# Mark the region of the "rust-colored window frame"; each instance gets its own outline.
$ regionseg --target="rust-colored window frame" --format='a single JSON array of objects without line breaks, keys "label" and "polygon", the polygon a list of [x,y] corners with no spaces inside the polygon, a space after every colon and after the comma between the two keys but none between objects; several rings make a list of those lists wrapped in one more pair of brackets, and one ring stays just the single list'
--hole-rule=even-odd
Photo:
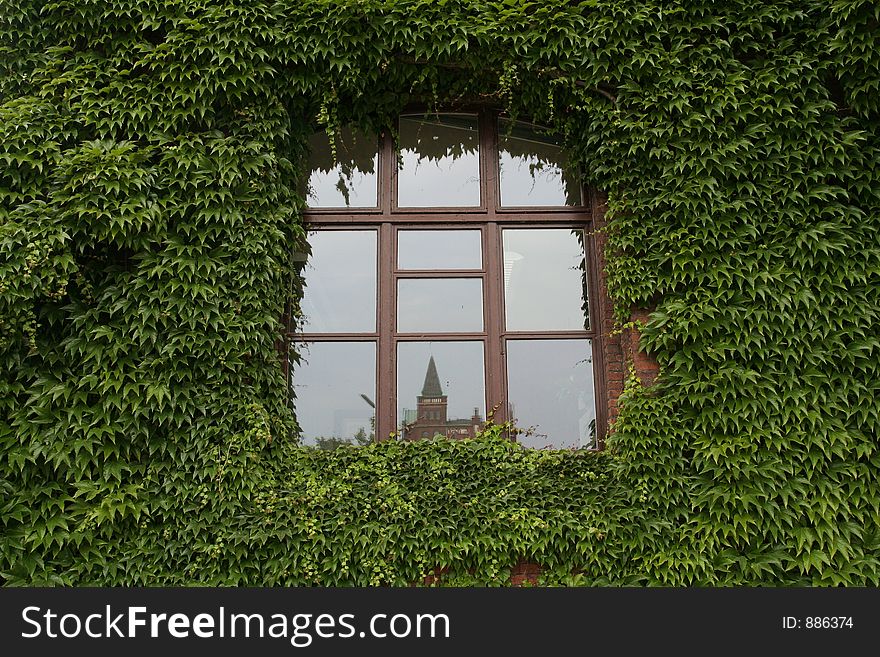
[{"label": "rust-colored window frame", "polygon": [[[600,202],[594,189],[582,189],[583,205],[576,206],[501,207],[499,175],[498,111],[484,108],[466,108],[445,112],[479,116],[480,206],[400,208],[397,204],[397,156],[391,130],[383,130],[378,137],[378,208],[308,208],[304,214],[307,230],[374,230],[378,232],[376,331],[356,333],[308,333],[288,331],[287,342],[371,342],[376,344],[376,395],[375,406],[376,438],[383,441],[397,433],[396,369],[398,343],[410,341],[479,341],[483,343],[486,408],[498,422],[507,420],[506,340],[572,339],[589,340],[592,346],[596,427],[596,449],[603,449],[608,425],[599,311],[598,260],[592,227]],[[581,331],[506,331],[504,324],[502,229],[511,227],[530,228],[570,228],[583,230],[587,270],[589,329]],[[417,278],[480,278],[483,282],[483,330],[479,332],[398,333],[396,316],[398,280]],[[397,232],[406,229],[441,230],[477,229],[481,231],[482,248],[481,269],[398,269]]]}]

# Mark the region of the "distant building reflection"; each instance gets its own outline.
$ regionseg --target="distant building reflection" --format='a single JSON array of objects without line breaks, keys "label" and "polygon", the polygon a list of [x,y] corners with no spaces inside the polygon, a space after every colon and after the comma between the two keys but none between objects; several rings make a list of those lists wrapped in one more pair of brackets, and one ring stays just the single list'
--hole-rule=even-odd
[{"label": "distant building reflection", "polygon": [[401,435],[404,440],[415,440],[432,438],[438,436],[457,439],[474,437],[484,428],[485,422],[479,412],[479,408],[475,407],[472,417],[468,419],[447,419],[447,405],[448,397],[443,392],[433,355],[429,361],[421,394],[417,396],[416,410],[404,409]]}]

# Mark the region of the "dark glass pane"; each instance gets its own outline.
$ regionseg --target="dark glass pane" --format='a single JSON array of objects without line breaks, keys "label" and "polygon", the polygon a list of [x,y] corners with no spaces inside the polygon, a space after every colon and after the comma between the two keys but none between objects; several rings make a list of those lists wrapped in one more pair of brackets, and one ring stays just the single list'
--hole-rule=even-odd
[{"label": "dark glass pane", "polygon": [[309,238],[312,252],[303,271],[305,286],[301,306],[303,316],[298,330],[311,333],[374,332],[376,325],[376,265],[377,233],[371,230],[349,231],[327,231],[314,232]]},{"label": "dark glass pane", "polygon": [[293,367],[291,384],[295,398],[296,419],[301,429],[302,444],[328,449],[344,444],[362,445],[372,441],[375,433],[374,415],[376,368],[376,348],[373,342],[314,342],[307,344],[296,342],[293,346],[300,355],[300,362]]},{"label": "dark glass pane", "polygon": [[503,260],[506,328],[510,331],[582,330],[589,326],[583,230],[567,229],[504,229],[503,234]]},{"label": "dark glass pane", "polygon": [[507,340],[507,361],[509,396],[509,414],[516,426],[527,431],[517,436],[519,442],[529,447],[578,448],[591,448],[596,446],[596,416],[591,342],[582,340]]},{"label": "dark glass pane", "polygon": [[471,437],[483,428],[485,420],[484,363],[482,342],[445,342],[402,342],[398,344],[397,361],[397,408],[398,428],[403,438],[410,440],[433,437],[437,435],[453,438]]},{"label": "dark glass pane", "polygon": [[481,233],[477,230],[407,230],[398,232],[398,266],[402,269],[478,269],[482,267],[481,250]]},{"label": "dark glass pane", "polygon": [[444,279],[399,279],[398,284],[398,332],[480,332],[483,327],[482,280],[477,278]]},{"label": "dark glass pane", "polygon": [[315,133],[310,138],[309,175],[305,192],[309,207],[318,208],[346,207],[371,208],[378,206],[377,146],[378,141],[375,135],[365,135],[343,127],[335,138],[336,158],[332,156],[329,138],[325,132]]},{"label": "dark glass pane", "polygon": [[499,119],[499,165],[501,205],[510,207],[531,206],[569,206],[582,204],[580,183],[568,168],[567,157],[553,138],[540,134],[529,124]]},{"label": "dark glass pane", "polygon": [[398,207],[455,207],[480,205],[479,165],[479,138],[477,116],[448,114],[428,117],[419,115],[401,116],[399,126],[399,144],[401,156],[398,175]]}]

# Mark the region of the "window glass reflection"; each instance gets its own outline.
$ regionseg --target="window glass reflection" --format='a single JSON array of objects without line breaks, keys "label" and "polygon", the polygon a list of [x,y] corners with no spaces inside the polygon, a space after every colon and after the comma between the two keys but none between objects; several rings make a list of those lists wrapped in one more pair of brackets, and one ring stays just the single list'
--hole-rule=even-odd
[{"label": "window glass reflection", "polygon": [[503,234],[503,265],[506,329],[512,331],[565,330],[583,330],[589,326],[584,245],[584,232],[577,229],[504,229]]},{"label": "window glass reflection", "polygon": [[399,139],[400,157],[398,177],[398,207],[455,207],[480,205],[479,149],[478,121],[476,116],[468,115],[442,114],[428,117],[417,115],[401,116],[399,124]]},{"label": "window glass reflection", "polygon": [[398,232],[398,266],[402,269],[480,269],[482,265],[481,252],[481,233],[477,230],[407,230]]},{"label": "window glass reflection", "polygon": [[568,168],[567,158],[561,148],[552,137],[540,134],[529,124],[499,118],[499,169],[501,200],[502,206],[572,206],[582,204],[580,183]]},{"label": "window glass reflection", "polygon": [[427,439],[436,437],[461,438],[472,437],[482,429],[485,423],[484,363],[482,342],[403,342],[398,344],[397,375],[397,422],[401,437],[407,440]]},{"label": "window glass reflection", "polygon": [[317,208],[350,207],[359,208],[372,208],[378,206],[378,141],[375,135],[367,135],[343,127],[335,137],[336,159],[332,155],[329,137],[325,132],[315,133],[310,138],[309,174],[305,190],[308,207]]},{"label": "window glass reflection", "polygon": [[314,342],[309,344],[299,343],[293,345],[300,355],[300,362],[294,365],[291,380],[292,391],[295,398],[296,418],[301,430],[302,444],[325,449],[332,449],[341,445],[364,445],[375,439],[375,390],[376,348],[373,342]]},{"label": "window glass reflection", "polygon": [[301,302],[302,317],[299,330],[306,333],[341,332],[374,332],[376,327],[376,261],[377,233],[371,230],[351,231],[333,231],[328,230],[314,232],[309,238],[311,254],[302,273],[304,278],[304,292]]},{"label": "window glass reflection", "polygon": [[483,329],[482,280],[477,278],[445,279],[402,279],[398,281],[398,332],[479,332]]},{"label": "window glass reflection", "polygon": [[507,345],[507,360],[509,395],[509,417],[514,418],[516,426],[527,431],[517,436],[517,441],[529,447],[576,448],[594,448],[596,444],[596,421],[591,342],[582,340],[508,340]]}]

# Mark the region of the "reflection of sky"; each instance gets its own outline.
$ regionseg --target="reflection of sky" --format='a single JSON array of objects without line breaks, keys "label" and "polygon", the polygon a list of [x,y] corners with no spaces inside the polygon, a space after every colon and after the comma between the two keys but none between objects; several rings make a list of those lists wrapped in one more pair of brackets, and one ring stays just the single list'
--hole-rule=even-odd
[{"label": "reflection of sky", "polygon": [[[309,191],[307,198],[308,206],[314,208],[334,208],[339,207],[368,208],[377,207],[377,175],[373,173],[365,173],[355,169],[350,176],[345,176],[342,172],[341,166],[337,165],[329,172],[313,170],[310,175],[308,183]],[[340,187],[345,187],[348,192],[348,204]]]},{"label": "reflection of sky", "polygon": [[467,331],[478,332],[482,330],[482,283],[480,278],[448,278],[446,279],[402,279],[398,281],[398,331],[403,332],[462,332]]},{"label": "reflection of sky", "polygon": [[516,425],[524,429],[535,427],[537,432],[531,436],[518,435],[518,441],[530,447],[592,447],[591,425],[595,420],[595,407],[591,344],[583,340],[509,340],[507,344],[509,396],[516,418]]},{"label": "reflection of sky", "polygon": [[360,395],[365,394],[375,403],[375,342],[315,342],[307,345],[295,344],[301,358],[300,364],[294,366],[292,376],[297,420],[302,428],[303,444],[314,445],[316,437],[352,438],[362,427],[368,436],[371,431],[370,421],[373,411]]},{"label": "reflection of sky", "polygon": [[[505,206],[560,206],[581,204],[579,185],[566,170],[568,166],[566,154],[553,138],[535,131],[535,127],[525,123],[499,119],[499,169],[501,204]],[[573,199],[568,197],[569,188],[574,195]]]},{"label": "reflection of sky", "polygon": [[479,407],[481,415],[485,420],[485,400],[483,366],[483,351],[481,342],[439,342],[403,342],[398,344],[397,413],[398,423],[403,416],[403,409],[416,409],[416,396],[421,394],[429,359],[433,355],[442,389],[448,400],[448,419],[471,418],[474,407]]},{"label": "reflection of sky", "polygon": [[[351,170],[347,176],[343,171],[343,167],[332,158],[328,136],[324,132],[313,134],[309,141],[311,170],[308,181],[307,200],[309,207],[319,208],[350,207],[378,207],[377,142],[376,137],[356,134],[352,130],[344,128],[336,138],[337,153],[348,163]],[[347,203],[343,189],[349,194]]]},{"label": "reflection of sky", "polygon": [[504,229],[503,234],[505,303],[506,324],[507,330],[583,330],[585,325],[583,273],[581,266],[584,256],[580,242],[570,229]]},{"label": "reflection of sky", "polygon": [[397,232],[398,240],[398,266],[402,269],[481,269],[481,234],[479,230],[402,230]]},{"label": "reflection of sky", "polygon": [[[480,206],[478,138],[475,117],[470,129],[438,124],[425,120],[401,117],[399,126],[400,136],[400,152],[402,163],[398,172],[398,207],[459,207]],[[465,144],[473,150],[454,156],[450,154],[438,157],[438,144],[448,150],[454,144]],[[430,145],[423,148],[433,157],[421,156],[420,143],[430,140]],[[465,119],[457,117],[462,124]]]},{"label": "reflection of sky", "polygon": [[561,169],[557,165],[540,160],[533,156],[513,156],[503,149],[499,155],[501,201],[503,206],[565,206],[567,197],[565,183]]},{"label": "reflection of sky", "polygon": [[[439,120],[422,117],[400,117],[400,132],[402,167],[399,173],[399,206],[404,207],[471,207],[480,205],[477,119],[467,115],[441,115]],[[566,171],[567,160],[563,150],[548,137],[537,133],[527,124],[503,120],[499,122],[499,165],[501,200],[503,206],[562,206],[580,204],[579,186]],[[378,207],[378,164],[376,135],[364,135],[343,127],[336,139],[337,151],[347,170],[332,157],[328,138],[324,132],[313,134],[309,139],[311,168],[307,188],[307,204],[313,208]],[[568,188],[575,196],[568,199]],[[438,158],[443,151],[450,154]]]},{"label": "reflection of sky", "polygon": [[305,319],[301,332],[371,332],[375,330],[376,312],[376,232],[372,230],[356,231],[317,231],[309,236],[312,253],[304,270],[305,286],[301,306]]}]

